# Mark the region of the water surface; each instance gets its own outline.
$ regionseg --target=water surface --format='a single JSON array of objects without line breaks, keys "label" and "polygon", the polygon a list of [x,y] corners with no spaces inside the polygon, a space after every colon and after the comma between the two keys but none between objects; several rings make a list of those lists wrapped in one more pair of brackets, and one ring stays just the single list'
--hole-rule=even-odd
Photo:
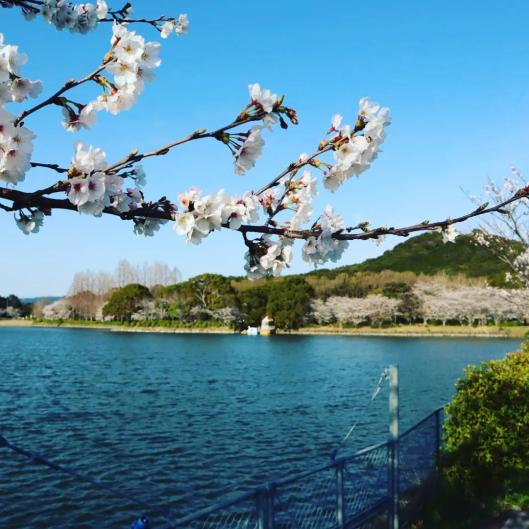
[{"label": "water surface", "polygon": [[[400,367],[402,428],[406,428],[452,397],[455,382],[467,364],[502,357],[519,346],[520,340],[499,339],[302,336],[251,337],[231,335],[191,335],[116,333],[94,330],[26,328],[0,328],[0,433],[14,442],[137,496],[147,502],[168,507],[184,515],[232,490],[245,490],[263,480],[328,460],[330,452],[358,418],[357,430],[345,449],[353,450],[385,439],[387,428],[387,390],[383,390],[371,406],[367,405],[382,368],[395,362]],[[132,520],[146,509],[110,496],[0,449],[0,527],[16,529],[129,527]]]}]

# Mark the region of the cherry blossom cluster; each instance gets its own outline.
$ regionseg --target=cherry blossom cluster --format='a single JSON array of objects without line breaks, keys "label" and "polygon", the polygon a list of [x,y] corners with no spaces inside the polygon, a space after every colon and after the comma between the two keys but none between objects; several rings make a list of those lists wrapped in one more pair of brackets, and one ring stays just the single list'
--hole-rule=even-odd
[{"label": "cherry blossom cluster", "polygon": [[294,215],[286,222],[286,226],[292,230],[298,230],[303,228],[306,224],[310,222],[313,213],[312,206],[312,200],[318,195],[317,184],[317,180],[309,170],[304,170],[299,178],[293,178],[285,179],[284,184],[285,188],[283,200],[274,208],[277,210],[285,209],[294,212]]},{"label": "cherry blossom cluster", "polygon": [[207,237],[212,231],[219,230],[223,227],[234,229],[239,229],[243,222],[256,222],[259,217],[260,202],[256,195],[249,193],[244,194],[242,198],[233,198],[222,190],[202,197],[202,191],[196,188],[191,188],[187,192],[179,194],[178,198],[183,207],[183,211],[174,214],[175,225],[174,227],[177,234],[186,236],[188,242],[195,244],[200,244],[203,238]]},{"label": "cherry blossom cluster", "polygon": [[17,184],[25,179],[25,175],[30,167],[30,160],[33,149],[33,140],[35,136],[28,128],[14,125],[15,116],[0,107],[0,180],[9,184]]},{"label": "cherry blossom cluster", "polygon": [[108,7],[105,0],[97,0],[97,4],[88,3],[74,4],[64,0],[43,0],[43,4],[40,10],[40,14],[44,17],[47,22],[53,25],[59,30],[67,29],[73,33],[77,33],[86,34],[97,26],[99,20],[105,18],[108,12]]},{"label": "cherry blossom cluster", "polygon": [[96,100],[83,105],[70,101],[62,102],[64,118],[63,126],[72,133],[84,128],[88,128],[95,123],[97,111],[105,110],[115,115],[131,107],[143,91],[145,83],[153,81],[155,76],[154,71],[161,63],[159,56],[160,44],[156,42],[146,42],[143,37],[128,29],[126,25],[115,23],[113,27],[113,35],[111,41],[111,49],[106,59],[105,66],[106,71],[114,76],[112,82],[103,75],[98,75],[93,78],[103,89],[103,93]]},{"label": "cherry blossom cluster", "polygon": [[330,133],[336,134],[331,140],[334,146],[334,153],[335,165],[330,167],[324,176],[324,184],[326,188],[333,192],[344,182],[353,176],[357,176],[368,169],[377,155],[386,136],[385,127],[390,124],[390,113],[388,107],[382,107],[377,103],[371,101],[365,97],[360,100],[357,120],[353,129],[348,125],[342,125],[342,115],[336,114],[332,119]]},{"label": "cherry blossom cluster", "polygon": [[340,214],[335,213],[333,207],[328,205],[316,223],[315,228],[320,231],[319,237],[309,237],[306,241],[302,249],[302,256],[304,261],[317,265],[321,265],[328,261],[337,262],[342,256],[348,245],[347,241],[334,238],[333,234],[339,233],[345,229],[343,218]]},{"label": "cherry blossom cluster", "polygon": [[256,162],[262,155],[262,151],[265,143],[262,134],[263,128],[272,129],[273,125],[279,122],[282,128],[287,128],[287,124],[283,117],[284,113],[293,124],[298,124],[296,111],[283,105],[284,97],[279,97],[268,89],[261,89],[260,85],[256,83],[249,85],[250,102],[239,116],[237,120],[241,121],[258,116],[262,119],[262,123],[251,128],[247,133],[225,134],[220,139],[229,146],[235,159],[234,164],[234,170],[237,175],[244,175],[250,169],[254,167]]},{"label": "cherry blossom cluster", "polygon": [[260,238],[254,241],[248,242],[248,250],[245,255],[245,268],[248,278],[253,279],[269,276],[279,276],[286,268],[290,266],[292,259],[292,248],[293,240],[286,237],[278,237],[276,240],[266,234]]},{"label": "cherry blossom cluster", "polygon": [[446,243],[454,243],[456,239],[459,234],[453,225],[449,224],[448,226],[440,228],[438,230],[441,234],[443,242]]},{"label": "cherry blossom cluster", "polygon": [[[105,152],[101,149],[86,145],[78,141],[75,145],[75,151],[69,173],[67,196],[70,202],[76,206],[79,212],[99,217],[103,212],[104,208],[113,207],[117,212],[124,213],[136,208],[143,200],[142,192],[138,187],[123,189],[124,178],[117,175],[104,173],[107,165]],[[138,171],[143,174],[141,167]]]},{"label": "cherry blossom cluster", "polygon": [[4,38],[0,33],[0,181],[13,184],[23,181],[26,173],[30,166],[30,159],[33,149],[33,140],[36,136],[28,129],[19,125],[15,125],[15,116],[3,108],[7,102],[22,102],[28,97],[36,97],[42,89],[42,83],[38,81],[33,81],[21,76],[21,67],[27,62],[28,58],[26,54],[20,53],[17,46],[4,44]]},{"label": "cherry blossom cluster", "polygon": [[189,27],[189,22],[188,18],[186,14],[182,14],[176,19],[170,18],[161,25],[160,29],[161,37],[164,38],[168,38],[171,33],[174,33],[178,36],[184,35],[188,33]]},{"label": "cherry blossom cluster", "polygon": [[37,97],[40,93],[42,89],[42,85],[41,81],[33,81],[21,76],[21,67],[28,61],[28,56],[24,53],[20,53],[17,46],[14,45],[4,44],[4,37],[0,33],[0,106],[10,101],[17,102],[22,102],[28,97]]},{"label": "cherry blossom cluster", "polygon": [[44,213],[38,210],[30,210],[29,215],[19,210],[18,215],[15,215],[15,221],[18,228],[26,235],[33,233],[38,233],[43,224],[44,220]]}]

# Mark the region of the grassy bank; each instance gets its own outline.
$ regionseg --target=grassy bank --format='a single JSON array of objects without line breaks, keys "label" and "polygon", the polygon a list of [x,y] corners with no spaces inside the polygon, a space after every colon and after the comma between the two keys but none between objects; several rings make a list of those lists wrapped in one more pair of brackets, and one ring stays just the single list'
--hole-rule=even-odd
[{"label": "grassy bank", "polygon": [[292,331],[292,334],[317,335],[341,335],[374,336],[392,336],[423,337],[427,336],[434,337],[455,337],[512,338],[524,338],[529,331],[529,326],[468,326],[448,325],[444,326],[438,325],[427,325],[415,324],[413,325],[401,325],[379,328],[368,327],[348,328],[343,328],[336,326],[321,326],[305,327],[297,331]]},{"label": "grassy bank", "polygon": [[[471,337],[494,338],[524,338],[529,332],[529,326],[464,326],[448,325],[444,326],[424,325],[401,325],[392,327],[374,328],[370,327],[346,328],[335,326],[316,326],[306,327],[293,331],[278,331],[279,334],[308,335],[333,335],[407,337]],[[204,333],[211,334],[215,333],[228,334],[236,332],[228,327],[220,325],[214,322],[179,323],[175,322],[168,322],[161,325],[157,322],[98,322],[69,320],[63,322],[36,320],[0,320],[0,327],[21,327],[25,326],[103,329],[115,332],[146,332],[169,333]]]}]

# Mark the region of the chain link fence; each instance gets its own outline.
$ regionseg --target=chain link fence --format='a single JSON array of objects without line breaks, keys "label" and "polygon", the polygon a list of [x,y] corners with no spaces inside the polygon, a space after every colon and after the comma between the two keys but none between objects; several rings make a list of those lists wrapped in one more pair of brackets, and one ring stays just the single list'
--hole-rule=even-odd
[{"label": "chain link fence", "polygon": [[[144,512],[150,519],[150,523],[134,525],[135,529],[372,529],[398,529],[411,520],[426,489],[435,483],[436,456],[441,446],[443,417],[443,409],[440,408],[399,436],[398,441],[390,441],[369,447],[349,456],[335,458],[328,463],[293,476],[287,477],[232,497],[180,519],[175,520],[173,511],[162,512],[153,510],[152,505],[143,504]],[[90,493],[90,487],[96,487],[102,501],[117,491],[102,482],[94,480],[9,443],[3,437],[0,445],[15,451],[13,462],[13,472],[20,472],[20,463],[25,460],[32,466],[36,463],[45,464],[51,469],[62,472],[63,481],[57,482],[64,494],[71,490],[82,498]],[[122,487],[116,495],[121,497],[119,513],[125,529],[130,522],[125,519],[144,502],[128,495]],[[87,520],[80,520],[75,515],[76,500],[72,497],[71,508],[62,509],[63,521],[56,520],[58,527],[93,525]],[[108,502],[109,514],[115,514]],[[43,474],[43,480],[51,477]]]},{"label": "chain link fence", "polygon": [[[394,504],[398,506],[402,526],[413,517],[419,496],[419,489],[431,480],[435,472],[436,455],[441,445],[441,433],[444,409],[440,408],[401,435],[398,443],[386,442],[362,450],[348,457],[339,458],[330,463],[295,476],[276,481],[258,489],[180,520],[173,527],[196,529],[377,529],[382,528],[397,529],[394,525]],[[398,456],[394,469],[394,456],[395,452]],[[393,501],[396,493],[398,502]]]}]

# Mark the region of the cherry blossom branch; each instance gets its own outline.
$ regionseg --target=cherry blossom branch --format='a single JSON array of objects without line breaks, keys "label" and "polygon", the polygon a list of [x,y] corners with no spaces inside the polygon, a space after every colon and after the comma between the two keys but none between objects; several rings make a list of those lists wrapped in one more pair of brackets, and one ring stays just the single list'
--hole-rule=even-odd
[{"label": "cherry blossom branch", "polygon": [[[97,19],[89,26],[92,28],[99,23],[105,22],[106,23],[133,24],[137,23],[149,25],[153,27],[165,37],[171,32],[177,29],[177,34],[183,34],[187,32],[188,23],[186,15],[181,15],[177,20],[173,17],[161,16],[152,19],[144,18],[128,18],[132,8],[132,4],[128,1],[122,8],[115,10],[109,10],[104,1],[104,9],[100,14],[98,5]],[[43,14],[44,4],[43,0],[0,0],[0,7],[8,8],[19,7],[24,14],[34,15]],[[89,12],[94,7],[91,5],[82,5],[76,7],[82,7]]]},{"label": "cherry blossom branch", "polygon": [[318,156],[331,150],[335,147],[331,144],[325,146],[320,148],[315,152],[311,155],[304,159],[293,162],[273,179],[267,184],[254,193],[259,196],[269,189],[279,184],[280,180],[285,176],[290,173],[298,171],[301,168],[307,165],[313,165],[312,163]]},{"label": "cherry blossom branch", "polygon": [[40,103],[22,112],[14,121],[14,126],[18,126],[25,118],[43,108],[50,105],[57,103],[59,97],[66,92],[85,83],[94,79],[106,66],[110,59],[107,59],[91,73],[79,80],[71,79],[65,82],[65,84],[49,97]]},{"label": "cherry blossom branch", "polygon": [[213,131],[208,132],[204,129],[200,129],[178,140],[174,141],[159,148],[144,153],[140,153],[133,151],[122,159],[106,168],[104,172],[107,174],[114,174],[123,169],[128,168],[146,158],[164,155],[168,153],[171,149],[195,140],[209,138],[214,138],[220,141],[224,141],[222,135],[227,131],[247,123],[255,121],[259,121],[263,118],[264,112],[241,119],[238,118],[228,125],[222,127]]},{"label": "cherry blossom branch", "polygon": [[[511,197],[496,205],[489,207],[485,204],[474,210],[461,216],[436,222],[423,222],[408,226],[398,228],[392,227],[380,227],[368,231],[364,224],[333,233],[332,237],[339,240],[361,240],[376,239],[384,235],[406,236],[414,232],[442,229],[452,225],[461,223],[472,218],[491,213],[505,214],[505,206],[524,198],[529,197],[529,186],[519,190]],[[0,187],[0,199],[11,201],[12,205],[8,211],[15,211],[27,208],[37,208],[43,211],[50,211],[56,209],[77,211],[77,207],[67,199],[53,199],[43,195],[45,190],[32,193]],[[294,239],[306,239],[319,236],[321,232],[317,227],[307,230],[291,230],[263,225],[242,225],[235,230],[224,223],[223,227],[246,234],[251,233],[257,233],[281,236]],[[103,213],[116,216],[126,220],[137,218],[149,218],[169,221],[174,219],[172,213],[160,210],[148,205],[122,213],[111,207],[104,208]],[[362,229],[364,233],[344,233],[355,229]],[[7,209],[4,205],[1,209]],[[54,186],[48,189],[52,190]]]}]

